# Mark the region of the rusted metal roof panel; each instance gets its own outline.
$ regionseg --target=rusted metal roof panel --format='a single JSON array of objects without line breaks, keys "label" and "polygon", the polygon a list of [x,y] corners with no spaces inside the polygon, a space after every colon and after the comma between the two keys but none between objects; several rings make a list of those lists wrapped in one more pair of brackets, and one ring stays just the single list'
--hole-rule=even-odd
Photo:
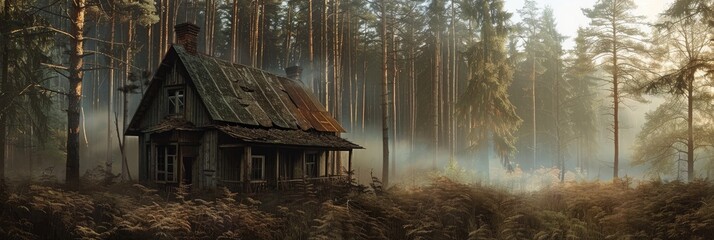
[{"label": "rusted metal roof panel", "polygon": [[334,132],[344,132],[344,129],[337,122],[314,97],[313,95],[306,91],[304,87],[298,82],[290,80],[282,82],[285,87],[285,89],[289,96],[293,101],[296,106],[309,123],[311,124],[313,128],[319,131]]},{"label": "rusted metal roof panel", "polygon": [[199,94],[212,118],[218,121],[271,128],[275,127],[283,129],[317,130],[323,132],[345,132],[340,125],[302,84],[255,68],[231,63],[206,56],[189,54],[179,44],[172,47],[186,69],[194,86]]},{"label": "rusted metal roof panel", "polygon": [[282,100],[293,115],[299,128],[303,130],[307,130],[312,129],[312,124],[308,121],[303,112],[297,106],[294,100],[290,98],[289,94],[288,94],[286,85],[282,84],[285,82],[289,82],[294,81],[289,79],[281,78],[276,79],[281,83],[282,89],[283,94],[279,94]]}]

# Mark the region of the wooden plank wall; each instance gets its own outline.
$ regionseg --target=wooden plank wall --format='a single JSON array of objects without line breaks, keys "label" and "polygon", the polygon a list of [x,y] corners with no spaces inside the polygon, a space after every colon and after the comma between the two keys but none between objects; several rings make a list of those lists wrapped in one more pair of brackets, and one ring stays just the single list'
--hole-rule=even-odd
[{"label": "wooden plank wall", "polygon": [[150,160],[147,156],[147,152],[150,152],[150,149],[147,149],[146,144],[147,136],[144,134],[140,135],[139,135],[138,139],[139,151],[139,166],[138,175],[139,181],[147,181],[148,179],[148,161]]},{"label": "wooden plank wall", "polygon": [[218,172],[217,178],[223,181],[233,182],[237,182],[241,181],[241,160],[243,153],[243,148],[239,147],[231,147],[229,148],[221,148],[219,151],[219,160],[217,163]]},{"label": "wooden plank wall", "polygon": [[165,117],[166,113],[166,107],[168,103],[167,94],[165,88],[170,85],[175,85],[183,83],[183,78],[178,77],[175,66],[170,70],[172,71],[167,72],[165,76],[156,76],[156,79],[153,81],[161,81],[160,87],[156,96],[151,103],[141,122],[140,126],[142,129],[153,126],[157,124]]},{"label": "wooden plank wall", "polygon": [[181,65],[175,65],[171,70],[167,72],[163,79],[159,76],[157,76],[157,80],[162,82],[157,94],[151,103],[140,124],[141,128],[145,128],[153,126],[161,122],[167,115],[168,97],[166,88],[184,87],[185,99],[185,111],[184,116],[187,121],[191,122],[198,127],[202,127],[211,124],[211,118],[200,97],[193,87],[185,84],[187,82],[184,77],[185,71]]},{"label": "wooden plank wall", "polygon": [[185,114],[187,121],[192,122],[195,126],[199,127],[203,127],[211,124],[211,119],[209,113],[206,109],[201,99],[196,90],[192,87],[187,87],[185,92],[186,104]]},{"label": "wooden plank wall", "polygon": [[215,175],[217,167],[218,147],[218,140],[218,135],[216,130],[208,130],[210,131],[205,131],[201,139],[201,144],[199,148],[199,155],[197,159],[195,164],[199,164],[199,171],[198,186],[203,189],[212,189],[216,187]]}]

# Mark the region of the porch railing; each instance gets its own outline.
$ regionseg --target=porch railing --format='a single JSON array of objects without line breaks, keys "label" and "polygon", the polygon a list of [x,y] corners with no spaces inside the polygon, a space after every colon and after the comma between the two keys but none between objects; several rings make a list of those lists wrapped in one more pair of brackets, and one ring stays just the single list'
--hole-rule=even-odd
[{"label": "porch railing", "polygon": [[[340,181],[345,181],[348,177],[345,175],[335,175],[333,176],[324,176],[304,179],[300,178],[294,179],[287,179],[281,178],[278,182],[276,187],[274,180],[272,182],[263,180],[253,181],[250,182],[250,188],[251,192],[261,192],[273,188],[277,187],[277,190],[290,190],[295,189],[303,185],[303,181],[315,184],[330,183],[334,183]],[[244,182],[235,180],[223,180],[219,179],[218,182],[220,186],[226,187],[232,191],[242,192],[244,188]]]}]

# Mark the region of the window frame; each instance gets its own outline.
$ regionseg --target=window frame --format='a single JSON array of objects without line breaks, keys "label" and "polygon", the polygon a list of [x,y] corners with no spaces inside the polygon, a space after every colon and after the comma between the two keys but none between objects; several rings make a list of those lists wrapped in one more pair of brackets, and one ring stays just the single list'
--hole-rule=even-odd
[{"label": "window frame", "polygon": [[[307,178],[316,178],[320,177],[320,169],[321,153],[319,152],[306,152],[305,155],[305,174]],[[309,166],[311,160],[314,161],[314,166],[312,167]],[[314,175],[311,175],[310,172],[311,168],[314,171]],[[309,157],[311,156],[315,156],[313,158]]]},{"label": "window frame", "polygon": [[[167,107],[167,115],[172,116],[184,116],[186,108],[186,91],[184,87],[180,86],[176,87],[166,87],[167,102],[168,106]],[[173,98],[181,101],[175,103],[173,102],[177,100],[172,100]],[[182,105],[178,105],[179,102]]]},{"label": "window frame", "polygon": [[[178,179],[177,172],[178,168],[179,148],[177,144],[169,144],[165,145],[156,145],[155,150],[154,167],[155,165],[154,178],[155,182],[160,183],[176,183]],[[159,164],[160,156],[163,156],[163,170],[159,170]],[[168,154],[169,147],[171,147],[175,150],[173,155]],[[170,156],[173,156],[173,164],[169,164],[168,160]],[[163,179],[159,178],[159,174],[163,174]],[[173,178],[169,179],[169,174],[171,174]],[[169,171],[169,165],[173,166]],[[163,150],[163,153],[160,151]]]}]

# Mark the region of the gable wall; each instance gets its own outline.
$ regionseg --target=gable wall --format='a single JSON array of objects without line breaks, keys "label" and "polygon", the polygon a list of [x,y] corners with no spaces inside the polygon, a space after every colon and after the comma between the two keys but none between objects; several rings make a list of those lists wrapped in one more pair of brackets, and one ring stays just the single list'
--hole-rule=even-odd
[{"label": "gable wall", "polygon": [[143,129],[159,124],[167,115],[168,109],[168,89],[177,88],[183,88],[185,95],[185,107],[184,118],[188,121],[192,123],[197,127],[202,127],[211,124],[211,119],[200,98],[194,88],[188,85],[183,73],[185,73],[180,63],[176,63],[164,76],[156,76],[155,81],[161,81],[160,87],[141,121],[140,128]]}]

